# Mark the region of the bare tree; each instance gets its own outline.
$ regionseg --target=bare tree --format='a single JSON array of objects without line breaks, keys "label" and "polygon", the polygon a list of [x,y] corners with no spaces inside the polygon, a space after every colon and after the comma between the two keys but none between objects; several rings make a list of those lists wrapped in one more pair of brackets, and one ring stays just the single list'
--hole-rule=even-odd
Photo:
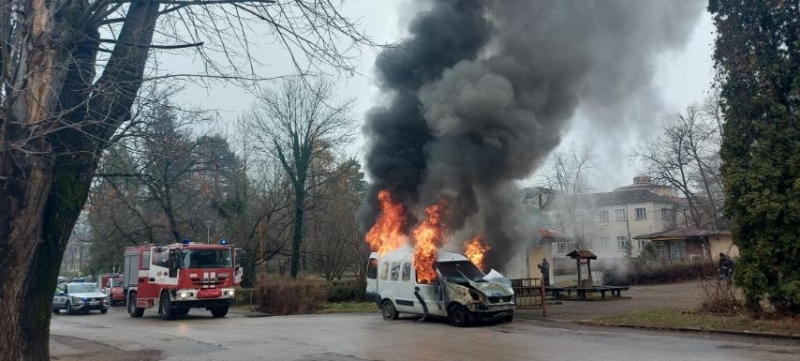
[{"label": "bare tree", "polygon": [[718,126],[722,121],[718,116],[718,110],[708,104],[702,108],[696,105],[688,106],[685,112],[671,117],[660,136],[653,140],[649,140],[641,147],[642,151],[633,152],[632,157],[639,160],[656,182],[672,186],[680,192],[686,199],[690,214],[689,218],[695,227],[708,227],[715,229],[719,228],[721,203],[724,197],[720,174],[719,139],[720,134]]},{"label": "bare tree", "polygon": [[329,180],[320,192],[326,196],[317,197],[310,210],[310,240],[312,245],[310,255],[316,270],[322,272],[327,280],[340,279],[345,272],[351,270],[358,274],[364,256],[361,251],[364,243],[358,233],[358,226],[356,222],[356,213],[364,196],[364,186],[363,175],[360,171],[360,165],[353,159],[349,159],[335,166],[334,172],[328,176]]},{"label": "bare tree", "polygon": [[596,156],[595,145],[591,143],[579,148],[573,143],[568,151],[561,151],[553,153],[549,161],[543,169],[542,180],[543,185],[557,192],[550,206],[558,210],[560,216],[555,218],[561,231],[575,238],[577,243],[576,247],[585,248],[589,242],[589,233],[592,228],[593,222],[591,211],[593,207],[589,198],[582,196],[591,192],[592,188],[588,180],[591,170],[595,167]]},{"label": "bare tree", "polygon": [[[49,316],[59,264],[72,229],[87,197],[94,172],[103,151],[131,114],[132,105],[144,81],[149,79],[197,76],[207,79],[237,79],[250,82],[265,78],[255,73],[257,62],[249,53],[252,39],[274,39],[288,50],[296,69],[303,73],[331,66],[340,70],[352,71],[352,45],[369,42],[340,11],[339,2],[294,0],[153,1],[149,0],[3,0],[0,15],[0,78],[2,82],[0,118],[0,202],[5,209],[0,215],[0,268],[5,280],[0,287],[0,360],[48,360]],[[162,73],[155,67],[146,72],[148,62],[162,52],[195,51],[204,61],[205,72],[197,74]]]},{"label": "bare tree", "polygon": [[300,253],[303,236],[307,197],[310,189],[316,186],[310,182],[310,171],[315,162],[351,139],[354,121],[349,113],[352,106],[352,100],[333,105],[334,90],[333,85],[328,79],[320,78],[309,84],[298,79],[285,79],[280,86],[274,87],[263,91],[247,117],[251,128],[250,134],[261,144],[265,145],[265,152],[279,161],[290,182],[293,191],[294,219],[290,272],[292,277],[296,277],[299,269]]}]

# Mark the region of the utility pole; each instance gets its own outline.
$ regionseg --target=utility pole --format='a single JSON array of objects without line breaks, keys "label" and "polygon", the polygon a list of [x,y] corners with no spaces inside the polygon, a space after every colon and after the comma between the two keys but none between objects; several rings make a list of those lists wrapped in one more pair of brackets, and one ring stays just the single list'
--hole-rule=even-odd
[{"label": "utility pole", "polygon": [[212,222],[213,221],[206,221],[207,229],[207,244],[210,244],[210,226]]}]

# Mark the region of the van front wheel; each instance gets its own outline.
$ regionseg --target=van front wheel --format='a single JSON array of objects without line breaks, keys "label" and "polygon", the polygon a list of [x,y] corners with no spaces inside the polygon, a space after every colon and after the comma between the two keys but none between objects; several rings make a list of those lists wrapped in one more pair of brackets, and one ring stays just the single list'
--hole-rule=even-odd
[{"label": "van front wheel", "polygon": [[398,313],[395,308],[392,302],[392,301],[387,299],[382,302],[382,306],[381,306],[383,318],[386,320],[394,320],[398,319]]},{"label": "van front wheel", "polygon": [[449,320],[452,325],[458,327],[464,327],[469,326],[472,322],[472,314],[464,307],[460,305],[452,305],[448,313]]}]

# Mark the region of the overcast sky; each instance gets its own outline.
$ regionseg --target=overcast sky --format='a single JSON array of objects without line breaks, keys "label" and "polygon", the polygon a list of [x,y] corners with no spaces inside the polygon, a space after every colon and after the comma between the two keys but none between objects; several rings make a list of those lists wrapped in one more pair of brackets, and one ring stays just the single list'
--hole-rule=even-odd
[{"label": "overcast sky", "polygon": [[[635,129],[597,130],[590,126],[591,115],[579,111],[562,143],[561,148],[569,147],[572,143],[579,145],[589,142],[595,142],[598,152],[598,162],[590,181],[597,191],[606,191],[630,183],[638,168],[629,162],[628,155],[642,140],[654,135],[660,130],[658,123],[668,114],[674,114],[686,108],[689,104],[703,100],[713,80],[713,73],[711,57],[714,30],[709,13],[704,13],[690,40],[683,49],[663,55],[659,61],[655,82],[662,92],[664,105],[663,109],[655,109],[650,117],[640,120],[646,125]],[[409,18],[409,2],[393,1],[355,0],[350,2],[343,12],[353,19],[357,19],[364,30],[379,43],[394,42],[400,40],[404,33],[404,27]],[[176,101],[181,104],[217,110],[223,122],[215,126],[223,129],[232,123],[240,113],[248,108],[254,97],[245,90],[230,86],[215,85],[209,88],[188,84],[186,89],[178,95]],[[354,113],[359,123],[363,122],[365,112],[381,98],[371,78],[376,51],[364,49],[358,71],[362,74],[349,77],[342,76],[339,82],[339,94],[344,98],[354,98],[356,102]],[[255,52],[265,66],[261,72],[266,76],[289,74],[293,70],[284,51],[274,44],[265,44]],[[359,157],[364,154],[364,143],[361,137],[358,142],[346,150]],[[164,62],[174,69],[190,66],[184,59],[176,61],[164,57]],[[535,184],[537,176],[533,175],[520,183],[527,185]]]}]

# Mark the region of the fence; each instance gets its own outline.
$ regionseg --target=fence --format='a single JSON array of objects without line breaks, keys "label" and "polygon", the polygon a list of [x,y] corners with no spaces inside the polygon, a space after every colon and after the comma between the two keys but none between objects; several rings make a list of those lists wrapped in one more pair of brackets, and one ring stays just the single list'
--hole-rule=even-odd
[{"label": "fence", "polygon": [[545,287],[541,279],[537,278],[523,278],[521,279],[512,279],[511,281],[515,296],[516,307],[520,309],[542,309],[542,315],[546,317],[546,294]]}]

